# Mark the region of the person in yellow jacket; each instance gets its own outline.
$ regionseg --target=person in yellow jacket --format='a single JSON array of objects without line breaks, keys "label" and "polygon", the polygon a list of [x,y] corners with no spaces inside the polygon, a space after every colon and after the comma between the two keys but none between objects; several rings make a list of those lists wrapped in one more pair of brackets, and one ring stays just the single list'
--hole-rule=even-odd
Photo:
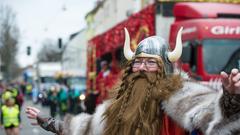
[{"label": "person in yellow jacket", "polygon": [[15,99],[11,97],[7,99],[6,100],[6,101],[4,105],[2,105],[1,110],[1,124],[4,128],[6,133],[6,135],[17,135],[21,134],[19,133],[20,121],[21,123],[20,116],[20,110],[18,105],[16,104],[15,103]]}]

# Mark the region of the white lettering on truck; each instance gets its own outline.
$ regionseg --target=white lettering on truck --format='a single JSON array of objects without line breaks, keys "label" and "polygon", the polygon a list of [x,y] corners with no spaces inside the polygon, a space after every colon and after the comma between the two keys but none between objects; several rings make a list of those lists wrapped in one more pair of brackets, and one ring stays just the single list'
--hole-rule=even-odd
[{"label": "white lettering on truck", "polygon": [[211,28],[211,33],[217,35],[221,35],[226,34],[224,35],[231,34],[229,35],[236,34],[240,34],[240,26],[233,27],[227,26],[215,26]]},{"label": "white lettering on truck", "polygon": [[188,34],[193,33],[197,31],[197,28],[195,27],[190,27],[188,28],[184,28],[182,32],[182,34]]}]

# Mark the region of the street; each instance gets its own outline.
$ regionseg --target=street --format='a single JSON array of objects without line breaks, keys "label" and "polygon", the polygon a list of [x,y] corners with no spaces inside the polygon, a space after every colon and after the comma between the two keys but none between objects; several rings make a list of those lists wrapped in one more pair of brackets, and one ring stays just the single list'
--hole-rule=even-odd
[{"label": "street", "polygon": [[[22,122],[21,125],[22,127],[20,131],[20,135],[53,135],[53,133],[49,132],[44,130],[38,126],[33,126],[29,123],[32,121],[28,119],[25,113],[25,108],[28,106],[33,106],[38,108],[45,114],[49,114],[49,108],[47,107],[43,107],[40,105],[36,105],[31,102],[33,101],[25,100],[21,113]],[[0,131],[0,135],[5,135],[4,129],[1,128]]]}]

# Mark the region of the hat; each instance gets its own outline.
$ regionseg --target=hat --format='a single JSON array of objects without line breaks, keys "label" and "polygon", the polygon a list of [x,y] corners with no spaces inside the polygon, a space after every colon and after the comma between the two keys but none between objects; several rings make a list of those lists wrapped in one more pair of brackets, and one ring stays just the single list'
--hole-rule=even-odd
[{"label": "hat", "polygon": [[131,48],[130,47],[130,39],[129,34],[126,28],[125,29],[125,36],[124,51],[124,55],[127,60],[130,60],[136,57],[153,57],[160,58],[160,56],[165,59],[165,58],[171,62],[175,62],[176,61],[180,58],[182,51],[182,42],[181,37],[183,28],[181,27],[179,31],[178,32],[177,36],[175,49],[173,51],[169,51],[168,49],[168,45],[163,38],[158,36],[154,36],[146,38],[138,44],[137,48],[135,52],[132,52]]},{"label": "hat", "polygon": [[12,98],[13,96],[12,92],[8,91],[7,91],[3,93],[3,98],[2,96],[3,100],[6,100]]},{"label": "hat", "polygon": [[129,34],[126,28],[125,29],[125,36],[124,51],[124,55],[127,60],[130,60],[139,57],[148,57],[153,58],[162,59],[165,65],[167,73],[168,71],[169,73],[172,69],[172,62],[176,62],[180,57],[182,53],[182,42],[181,37],[183,28],[181,27],[179,31],[178,32],[176,42],[175,49],[172,51],[169,50],[169,46],[168,44],[162,37],[158,36],[153,36],[146,38],[139,43],[135,51],[133,52],[130,47],[130,39]]}]

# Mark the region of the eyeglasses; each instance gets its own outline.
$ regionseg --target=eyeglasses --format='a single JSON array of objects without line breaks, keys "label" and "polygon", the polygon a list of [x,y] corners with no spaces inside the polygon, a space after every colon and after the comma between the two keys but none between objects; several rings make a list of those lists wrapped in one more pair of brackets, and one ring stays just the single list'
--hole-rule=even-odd
[{"label": "eyeglasses", "polygon": [[158,67],[157,61],[153,59],[141,60],[137,59],[133,61],[132,67],[135,68],[139,68],[142,64],[143,62],[144,64],[147,68],[154,68]]}]

